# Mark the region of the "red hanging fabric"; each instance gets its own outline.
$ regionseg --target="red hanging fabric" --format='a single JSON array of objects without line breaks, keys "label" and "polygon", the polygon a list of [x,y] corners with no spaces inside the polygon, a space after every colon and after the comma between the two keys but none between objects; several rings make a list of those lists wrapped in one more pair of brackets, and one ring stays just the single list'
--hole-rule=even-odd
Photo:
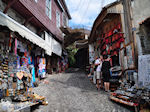
[{"label": "red hanging fabric", "polygon": [[108,34],[108,36],[111,36],[112,34],[112,30],[110,30]]},{"label": "red hanging fabric", "polygon": [[115,44],[113,44],[112,47],[113,51],[115,48]]},{"label": "red hanging fabric", "polygon": [[124,37],[120,38],[119,42],[120,40],[120,44],[122,42],[124,42],[124,38],[122,38]]},{"label": "red hanging fabric", "polygon": [[116,36],[115,34],[112,38],[112,42],[116,41],[115,40],[115,36]]},{"label": "red hanging fabric", "polygon": [[108,35],[106,32],[105,37],[105,38],[109,36]]},{"label": "red hanging fabric", "polygon": [[104,50],[103,55],[106,55],[106,51],[105,52]]},{"label": "red hanging fabric", "polygon": [[120,48],[120,42],[117,42],[116,44],[116,48]]},{"label": "red hanging fabric", "polygon": [[109,43],[109,39],[107,37],[105,40],[106,45],[107,44]]},{"label": "red hanging fabric", "polygon": [[109,38],[109,43],[111,43],[111,38]]},{"label": "red hanging fabric", "polygon": [[108,49],[108,53],[110,56],[110,49]]},{"label": "red hanging fabric", "polygon": [[112,50],[112,46],[110,46],[109,50],[110,48],[110,52]]},{"label": "red hanging fabric", "polygon": [[117,27],[117,29],[121,29],[121,24],[119,23]]},{"label": "red hanging fabric", "polygon": [[106,49],[106,45],[104,45],[103,48],[103,50]]},{"label": "red hanging fabric", "polygon": [[113,51],[115,52],[112,54],[116,55],[117,53],[117,51]]},{"label": "red hanging fabric", "polygon": [[116,34],[116,40],[120,39],[119,38],[119,34]]},{"label": "red hanging fabric", "polygon": [[119,38],[123,37],[123,35],[124,34],[120,33],[118,34]]}]

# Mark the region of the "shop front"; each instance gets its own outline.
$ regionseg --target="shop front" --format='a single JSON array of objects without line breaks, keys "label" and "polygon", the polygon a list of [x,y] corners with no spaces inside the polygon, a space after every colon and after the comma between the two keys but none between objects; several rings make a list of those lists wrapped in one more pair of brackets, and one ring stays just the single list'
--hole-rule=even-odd
[{"label": "shop front", "polygon": [[1,56],[0,63],[0,99],[10,98],[12,101],[19,102],[25,102],[26,100],[26,103],[22,105],[15,104],[12,102],[5,102],[5,99],[1,104],[3,107],[5,103],[8,103],[8,106],[6,111],[10,110],[10,104],[13,111],[18,110],[25,107],[29,107],[33,105],[38,104],[40,100],[40,102],[44,102],[45,98],[32,93],[32,87],[34,87],[36,73],[42,77],[44,77],[45,73],[45,68],[46,62],[44,56],[45,51],[49,49],[44,46],[44,40],[29,30],[10,18],[6,15],[0,12],[0,58]]}]

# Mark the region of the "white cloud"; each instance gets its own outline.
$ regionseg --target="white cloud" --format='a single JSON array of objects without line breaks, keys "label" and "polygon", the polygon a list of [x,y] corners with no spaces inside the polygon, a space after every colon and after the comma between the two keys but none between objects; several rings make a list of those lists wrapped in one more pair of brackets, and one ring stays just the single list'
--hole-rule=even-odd
[{"label": "white cloud", "polygon": [[92,25],[94,21],[100,12],[101,11],[101,7],[106,5],[107,4],[111,3],[117,0],[66,0],[67,5],[69,9],[72,19],[71,22],[70,20],[71,25],[83,25],[92,27]]}]

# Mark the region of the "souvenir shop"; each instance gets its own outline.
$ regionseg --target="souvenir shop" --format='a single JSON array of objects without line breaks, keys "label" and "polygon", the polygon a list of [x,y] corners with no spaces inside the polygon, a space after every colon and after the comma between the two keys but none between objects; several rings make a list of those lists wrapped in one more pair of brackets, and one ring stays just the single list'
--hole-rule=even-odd
[{"label": "souvenir shop", "polygon": [[133,43],[130,43],[126,45],[124,44],[125,38],[123,37],[123,33],[121,33],[121,26],[119,23],[117,26],[112,29],[109,33],[101,35],[102,37],[97,41],[100,42],[96,45],[99,45],[100,51],[103,55],[107,54],[110,56],[111,60],[112,68],[111,67],[112,72],[110,81],[110,85],[111,93],[109,97],[112,101],[113,101],[127,105],[132,107],[136,109],[134,110],[137,112],[140,110],[145,109],[145,108],[149,110],[150,100],[150,88],[149,86],[145,87],[139,85],[138,82],[138,72],[134,64],[134,58]]},{"label": "souvenir shop", "polygon": [[98,51],[99,51],[101,55],[105,55],[106,54],[110,56],[112,60],[112,66],[120,66],[119,61],[119,52],[121,47],[120,47],[121,45],[124,41],[123,33],[121,31],[121,25],[120,23],[117,25],[109,31],[107,32],[109,33],[102,34],[98,37],[100,38],[97,38],[96,49],[98,49]]},{"label": "souvenir shop", "polygon": [[116,24],[114,27],[113,27],[106,33],[104,33],[100,34],[98,38],[97,38],[95,50],[96,51],[102,55],[106,55],[106,54],[111,58],[110,62],[112,67],[111,69],[112,73],[111,80],[110,82],[112,83],[111,85],[111,89],[113,90],[117,89],[117,88],[119,85],[119,80],[121,77],[121,73],[122,69],[120,63],[119,57],[120,57],[119,53],[122,45],[123,45],[124,41],[124,37],[122,32],[121,23]]},{"label": "souvenir shop", "polygon": [[[33,51],[35,51],[35,45],[31,44],[28,40],[23,39],[19,34],[15,32],[11,32],[8,28],[4,26],[0,26],[0,98],[1,100],[0,105],[2,109],[3,107],[5,111],[13,110],[13,111],[17,110],[34,105],[40,102],[45,102],[45,98],[36,94],[32,94],[32,87],[34,87],[36,69],[36,64],[38,64],[38,71],[41,76],[43,76],[43,71],[45,74],[45,59],[40,57],[38,57],[40,55],[35,55]],[[35,60],[37,57],[39,58],[39,61]],[[13,102],[20,102],[14,104]]]},{"label": "souvenir shop", "polygon": [[111,93],[109,97],[112,100],[116,102],[124,104],[135,108],[135,111],[138,111],[146,108],[147,109],[149,110],[150,102],[150,88],[149,86],[145,87],[139,85],[138,82],[138,72],[136,68],[135,69],[134,56],[134,46],[132,42],[127,44],[125,44],[125,39],[121,30],[121,25],[119,24],[113,28],[114,29],[108,32],[110,33],[105,34],[104,33],[99,41],[101,54],[105,55],[106,54],[110,56],[111,60],[112,67],[111,70],[112,72],[110,82],[110,88],[112,92]]},{"label": "souvenir shop", "polygon": [[[137,112],[141,111],[145,112],[149,112],[150,110],[150,90],[149,73],[149,64],[150,56],[148,55],[144,55],[138,56],[138,70],[135,68],[134,63],[134,59],[135,57],[133,49],[134,46],[133,43],[128,43],[130,44],[127,44],[121,49],[119,53],[120,55],[120,59],[121,65],[124,71],[123,76],[121,81],[120,79],[120,87],[115,91],[111,93],[110,98],[112,100],[123,104],[128,105],[132,107],[135,107],[135,111]],[[144,39],[143,36],[142,38]]]}]

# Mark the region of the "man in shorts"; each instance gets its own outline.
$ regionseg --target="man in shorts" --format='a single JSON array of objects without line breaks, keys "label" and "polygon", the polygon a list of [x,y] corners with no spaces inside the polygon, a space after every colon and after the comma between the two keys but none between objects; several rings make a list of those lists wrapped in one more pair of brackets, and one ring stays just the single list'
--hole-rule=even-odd
[{"label": "man in shorts", "polygon": [[100,89],[100,85],[99,84],[101,73],[102,61],[103,57],[101,55],[99,59],[98,57],[95,61],[96,73],[96,83],[97,85],[96,86],[98,90]]}]

